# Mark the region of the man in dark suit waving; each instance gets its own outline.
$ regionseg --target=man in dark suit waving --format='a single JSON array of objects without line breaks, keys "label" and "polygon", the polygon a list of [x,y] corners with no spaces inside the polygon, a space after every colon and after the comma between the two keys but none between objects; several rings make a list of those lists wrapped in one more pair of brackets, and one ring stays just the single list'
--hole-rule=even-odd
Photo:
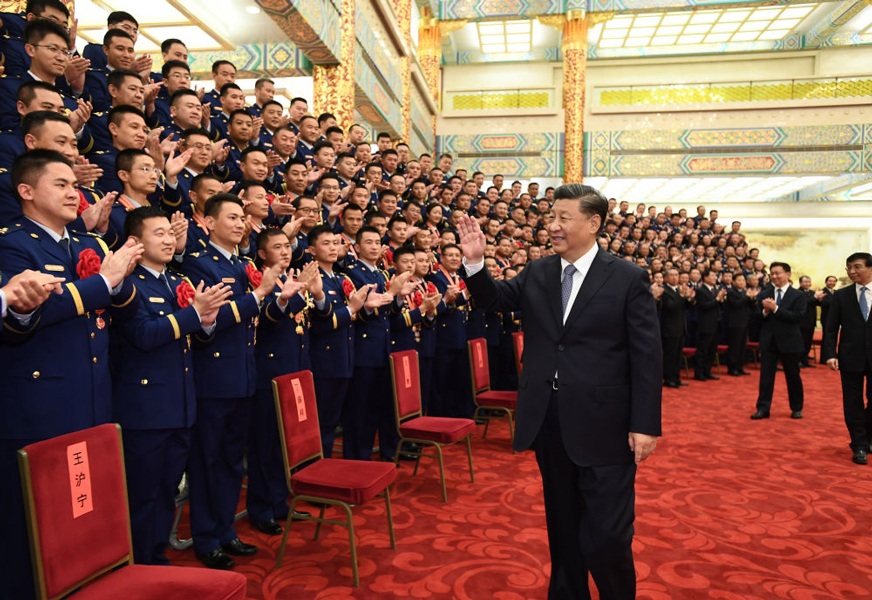
[{"label": "man in dark suit waving", "polygon": [[525,335],[524,371],[520,378],[515,449],[534,447],[542,476],[552,565],[549,599],[589,598],[588,573],[592,574],[602,599],[635,599],[635,576],[632,549],[634,510],[634,479],[637,465],[653,451],[661,431],[661,393],[662,369],[660,335],[654,300],[649,290],[646,272],[600,250],[595,240],[602,229],[609,203],[594,187],[572,184],[556,189],[553,210],[555,218],[547,229],[556,254],[533,262],[513,279],[495,282],[484,267],[485,237],[475,220],[463,216],[458,227],[466,263],[466,284],[477,304],[486,310],[522,311]]},{"label": "man in dark suit waving", "polygon": [[762,324],[759,346],[761,352],[759,388],[756,412],[750,418],[756,420],[768,418],[772,401],[777,363],[781,360],[787,385],[791,418],[801,419],[804,397],[799,365],[804,347],[800,326],[806,310],[806,296],[800,291],[790,286],[791,267],[786,263],[773,261],[770,265],[770,284],[758,296],[758,305],[762,315]]},{"label": "man in dark suit waving", "polygon": [[865,379],[867,398],[872,390],[872,321],[868,318],[872,305],[872,254],[860,252],[848,256],[846,263],[846,270],[853,284],[837,291],[832,295],[823,344],[823,357],[830,368],[840,371],[842,387],[845,422],[849,431],[854,463],[867,465],[867,454],[870,449],[870,436],[872,432],[872,401],[864,405],[863,392]]}]

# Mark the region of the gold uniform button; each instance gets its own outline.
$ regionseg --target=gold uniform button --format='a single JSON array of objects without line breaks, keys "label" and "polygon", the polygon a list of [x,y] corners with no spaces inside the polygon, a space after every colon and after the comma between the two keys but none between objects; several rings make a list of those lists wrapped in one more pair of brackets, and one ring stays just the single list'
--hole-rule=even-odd
[{"label": "gold uniform button", "polygon": [[252,345],[250,342],[246,345],[249,347]]},{"label": "gold uniform button", "polygon": [[92,360],[93,363],[97,363],[97,357],[93,357]]},{"label": "gold uniform button", "polygon": [[185,373],[188,373],[189,372],[189,368],[187,367],[185,367]]},{"label": "gold uniform button", "polygon": [[325,349],[328,350],[330,350],[330,346],[328,344]]},{"label": "gold uniform button", "polygon": [[142,379],[140,384],[144,386],[148,384],[148,380],[146,379]]},{"label": "gold uniform button", "polygon": [[220,356],[220,352],[215,352],[213,355],[214,358],[219,358]]},{"label": "gold uniform button", "polygon": [[95,338],[95,333],[93,332],[90,333],[90,338],[93,339]]},{"label": "gold uniform button", "polygon": [[40,376],[41,375],[39,371],[34,371],[32,374],[32,378],[34,379],[38,379]]},{"label": "gold uniform button", "polygon": [[186,348],[185,350],[184,348],[183,353],[186,354],[188,350]]},{"label": "gold uniform button", "polygon": [[367,336],[367,335],[365,332],[362,336],[362,338],[366,338]]},{"label": "gold uniform button", "polygon": [[268,358],[274,358],[274,353],[268,353]]}]

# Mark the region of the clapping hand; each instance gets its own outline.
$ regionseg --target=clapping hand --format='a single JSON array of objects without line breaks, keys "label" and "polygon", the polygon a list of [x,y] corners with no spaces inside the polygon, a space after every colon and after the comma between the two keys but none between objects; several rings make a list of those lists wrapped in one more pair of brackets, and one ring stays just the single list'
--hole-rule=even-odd
[{"label": "clapping hand", "polygon": [[212,325],[217,317],[218,312],[221,307],[229,303],[229,299],[232,294],[232,289],[223,282],[204,289],[204,282],[200,281],[195,291],[195,295],[192,304],[200,316],[201,325],[208,327]]}]

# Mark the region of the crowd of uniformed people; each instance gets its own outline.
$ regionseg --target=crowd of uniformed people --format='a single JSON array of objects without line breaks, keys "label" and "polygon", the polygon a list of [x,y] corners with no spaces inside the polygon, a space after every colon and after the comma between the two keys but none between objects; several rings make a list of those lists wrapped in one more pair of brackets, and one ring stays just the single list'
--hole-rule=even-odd
[{"label": "crowd of uniformed people", "polygon": [[[496,279],[515,277],[527,262],[553,253],[548,237],[552,190],[455,169],[450,154],[413,156],[407,144],[381,132],[373,144],[360,124],[343,130],[329,113],[312,116],[305,98],[294,98],[287,110],[274,99],[274,82],[257,80],[254,104],[248,107],[231,62],[213,64],[214,91],[193,88],[184,41],[170,38],[162,43],[162,66],[134,52],[139,26],[130,13],[112,12],[102,44],[88,44],[79,55],[67,8],[58,0],[31,0],[22,14],[0,14],[4,77],[0,78],[0,295],[3,313],[0,355],[5,380],[0,395],[0,474],[17,483],[16,450],[31,442],[111,421],[122,424],[135,561],[163,564],[180,479],[187,473],[194,552],[208,567],[231,568],[234,555],[252,555],[258,548],[239,540],[233,525],[248,456],[246,506],[254,527],[267,534],[281,534],[288,498],[271,386],[272,377],[306,369],[313,370],[324,456],[331,456],[339,430],[344,458],[393,460],[397,441],[389,365],[392,351],[418,350],[424,412],[433,416],[472,417],[474,407],[466,341],[486,338],[492,387],[511,390],[518,385],[511,334],[520,330],[521,314],[482,311],[464,288],[456,223],[466,213],[478,219],[487,238],[486,266]],[[696,214],[614,202],[600,242],[603,249],[649,270],[657,299],[678,295],[691,310],[701,282],[752,290],[764,283],[764,264],[745,241],[738,222],[726,229],[701,207]],[[26,598],[30,577],[21,492],[13,483],[0,496],[8,525],[0,552]],[[665,337],[706,340],[699,356],[698,378],[710,377],[709,330],[694,332],[695,322],[682,311],[681,331]],[[744,350],[736,349],[735,368],[742,371]],[[666,385],[679,382],[670,364]]]}]

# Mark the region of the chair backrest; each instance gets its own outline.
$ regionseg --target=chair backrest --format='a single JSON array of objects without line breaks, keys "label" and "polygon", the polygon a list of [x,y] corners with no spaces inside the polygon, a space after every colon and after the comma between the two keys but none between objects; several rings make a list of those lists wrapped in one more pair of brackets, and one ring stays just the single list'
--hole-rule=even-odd
[{"label": "chair backrest", "polygon": [[18,451],[18,455],[37,591],[40,598],[58,598],[120,565],[132,563],[132,553],[125,472],[120,427],[116,424],[106,424],[29,445]]},{"label": "chair backrest", "polygon": [[515,358],[516,368],[518,375],[520,375],[522,371],[522,361],[524,346],[524,335],[522,331],[521,332],[512,332],[513,345]]},{"label": "chair backrest", "polygon": [[290,484],[290,472],[302,464],[317,458],[323,457],[315,392],[312,371],[306,370],[277,377],[272,380],[277,417],[285,466],[286,477]]},{"label": "chair backrest", "polygon": [[471,379],[473,388],[473,395],[486,391],[490,389],[489,368],[486,339],[484,338],[477,338],[468,341]]},{"label": "chair backrest", "polygon": [[421,415],[421,393],[418,354],[415,350],[391,353],[390,359],[395,411],[397,426],[407,418]]}]

